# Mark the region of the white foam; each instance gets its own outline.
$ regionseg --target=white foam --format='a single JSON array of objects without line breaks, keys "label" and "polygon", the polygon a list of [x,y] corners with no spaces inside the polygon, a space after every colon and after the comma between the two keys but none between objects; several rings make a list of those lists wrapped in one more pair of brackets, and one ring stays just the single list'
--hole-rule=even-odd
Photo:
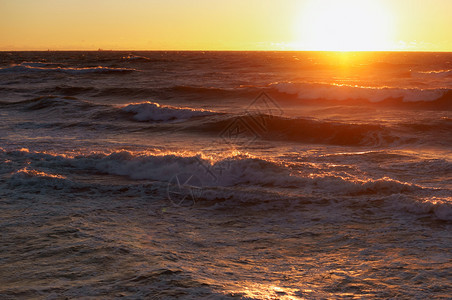
[{"label": "white foam", "polygon": [[327,100],[367,100],[371,102],[379,102],[388,99],[401,99],[405,102],[434,101],[445,95],[451,89],[426,89],[404,88],[376,87],[368,87],[345,85],[341,85],[318,83],[313,84],[307,83],[300,83],[285,82],[281,83],[275,83],[270,86],[276,88],[279,92],[297,95],[299,99],[312,100],[324,99]]},{"label": "white foam", "polygon": [[163,106],[157,103],[153,102],[146,102],[142,103],[130,104],[122,108],[123,111],[128,112],[135,113],[134,118],[138,121],[159,121],[180,120],[189,119],[193,117],[197,117],[215,114],[215,112],[207,110],[188,108],[183,108],[167,106]]},{"label": "white foam", "polygon": [[126,56],[123,57],[124,60],[137,61],[149,61],[150,59],[150,58],[142,56],[132,55],[133,54]]},{"label": "white foam", "polygon": [[124,73],[128,72],[137,71],[135,69],[121,68],[112,68],[99,66],[95,67],[77,68],[65,67],[67,68],[61,67],[43,67],[38,65],[38,63],[25,63],[20,65],[16,65],[9,67],[4,68],[0,68],[0,73],[19,73],[42,72],[61,72],[71,74],[97,73]]},{"label": "white foam", "polygon": [[31,178],[35,177],[50,178],[60,179],[64,179],[67,177],[61,176],[63,175],[46,173],[45,172],[32,169],[26,167],[14,172],[13,171],[12,177],[21,178]]},{"label": "white foam", "polygon": [[320,190],[327,193],[348,195],[371,194],[383,194],[387,195],[408,192],[418,192],[424,189],[420,186],[402,182],[390,178],[370,179],[345,178],[326,173],[324,174],[306,176],[298,173],[293,173],[288,169],[277,163],[244,155],[235,155],[213,162],[198,155],[165,154],[161,155],[143,154],[139,155],[124,151],[120,151],[109,155],[81,157],[71,162],[74,166],[84,168],[94,168],[107,174],[127,176],[132,179],[146,179],[160,181],[170,181],[172,177],[178,174],[192,174],[201,180],[204,186],[220,187],[241,186],[264,186],[300,189],[309,192]]},{"label": "white foam", "polygon": [[448,221],[452,221],[452,196],[429,196],[420,198],[418,197],[412,197],[407,195],[397,194],[393,194],[389,199],[394,207],[398,209],[402,209],[412,213],[419,214],[424,214],[433,213],[438,219]]},{"label": "white foam", "polygon": [[134,153],[127,151],[120,151],[109,154],[94,154],[71,157],[35,152],[30,152],[26,149],[9,152],[10,156],[27,157],[34,160],[46,160],[68,164],[81,169],[95,169],[106,174],[127,176],[132,179],[146,179],[160,181],[168,181],[175,175],[181,173],[191,173],[200,178],[205,186],[229,186],[244,185],[267,186],[290,188],[298,188],[311,190],[320,189],[324,192],[345,194],[345,195],[365,193],[386,194],[409,192],[418,192],[424,189],[420,186],[391,179],[386,177],[378,179],[347,177],[342,177],[320,171],[316,174],[305,175],[294,172],[278,163],[244,154],[235,154],[213,161],[200,155],[177,153],[164,153],[160,154],[144,153]]},{"label": "white foam", "polygon": [[439,78],[452,77],[452,70],[450,69],[448,70],[437,70],[427,71],[417,72],[417,74],[419,74],[422,76],[438,77]]},{"label": "white foam", "polygon": [[[268,191],[287,194],[290,199],[295,195],[349,199],[368,205],[368,199],[375,197],[386,199],[389,208],[393,207],[415,213],[434,213],[439,219],[452,220],[452,200],[449,190],[429,188],[385,177],[377,179],[338,176],[328,172],[311,170],[310,174],[297,173],[279,163],[243,154],[233,154],[214,161],[199,155],[179,153],[134,153],[126,151],[120,151],[109,154],[92,154],[72,156],[34,152],[23,149],[15,151],[1,152],[11,159],[39,161],[41,166],[45,160],[54,168],[64,170],[69,166],[79,170],[97,171],[104,174],[125,176],[133,180],[148,180],[163,185],[173,180],[175,176],[186,174],[197,179],[199,186],[206,192],[201,196],[207,200],[236,198],[241,201],[256,200],[253,190],[263,192]],[[28,168],[14,172],[10,177],[10,184],[21,185],[32,183],[56,186],[60,188],[75,185],[72,181],[61,175]],[[276,199],[273,194],[268,199]]]},{"label": "white foam", "polygon": [[32,61],[28,62],[23,62],[19,65],[31,67],[36,67],[40,68],[52,66],[56,67],[60,67],[63,65],[58,63],[41,62],[37,62]]}]

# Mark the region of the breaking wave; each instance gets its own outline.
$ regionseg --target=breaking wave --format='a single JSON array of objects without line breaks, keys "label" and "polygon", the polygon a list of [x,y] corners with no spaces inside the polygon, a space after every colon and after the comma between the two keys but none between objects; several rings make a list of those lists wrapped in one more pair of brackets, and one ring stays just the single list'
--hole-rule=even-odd
[{"label": "breaking wave", "polygon": [[[452,142],[444,134],[452,129],[452,124],[447,117],[430,120],[423,120],[411,123],[405,122],[391,125],[380,123],[351,122],[317,119],[305,117],[287,117],[262,114],[245,114],[221,113],[205,109],[164,105],[154,102],[133,103],[124,106],[96,104],[71,97],[42,96],[29,100],[8,103],[0,102],[0,107],[18,109],[25,112],[38,111],[52,117],[52,122],[46,125],[53,124],[58,127],[73,127],[79,125],[85,128],[91,122],[95,128],[100,120],[104,123],[100,128],[116,128],[120,125],[126,131],[129,124],[117,121],[152,122],[156,125],[171,122],[175,129],[190,132],[220,136],[227,140],[228,132],[238,131],[244,139],[255,139],[281,141],[289,141],[302,143],[353,146],[382,146],[415,144],[419,142],[425,142],[437,144]],[[428,133],[431,139],[419,139],[419,133]],[[162,131],[173,127],[162,127]],[[69,120],[68,117],[82,118]],[[138,129],[134,125],[133,130]]]},{"label": "breaking wave", "polygon": [[60,63],[48,62],[41,62],[29,61],[25,61],[20,64],[21,66],[25,66],[35,68],[56,68],[61,67],[61,68],[65,67],[65,65]]},{"label": "breaking wave", "polygon": [[96,73],[107,74],[111,73],[120,74],[125,74],[137,71],[138,70],[127,68],[113,68],[100,66],[94,67],[86,67],[82,68],[54,66],[50,67],[46,64],[44,65],[40,63],[22,63],[24,64],[16,65],[4,68],[0,68],[0,74],[10,74],[19,74],[23,73],[23,74],[39,72],[59,72],[69,74],[85,74]]},{"label": "breaking wave", "polygon": [[207,110],[188,108],[184,108],[168,106],[163,106],[157,103],[153,102],[143,102],[145,103],[130,104],[122,108],[123,112],[134,113],[134,119],[138,121],[161,121],[182,120],[215,114],[215,112]]},{"label": "breaking wave", "polygon": [[10,184],[15,185],[22,184],[28,180],[39,182],[46,180],[62,189],[66,183],[72,187],[76,184],[70,177],[76,169],[78,174],[82,172],[124,176],[133,180],[150,180],[169,184],[175,175],[185,173],[197,178],[201,188],[206,189],[205,200],[226,199],[232,196],[218,187],[234,187],[235,194],[240,187],[247,188],[277,188],[293,191],[299,194],[324,195],[347,197],[352,196],[352,201],[357,196],[376,196],[388,198],[388,206],[396,205],[407,210],[418,213],[433,212],[441,219],[451,220],[449,195],[451,191],[425,187],[385,177],[375,179],[363,177],[359,178],[352,176],[341,176],[330,173],[326,173],[321,170],[307,174],[300,173],[278,162],[255,157],[247,154],[230,154],[215,160],[198,154],[164,153],[160,154],[146,153],[135,153],[127,151],[117,151],[110,153],[81,154],[69,156],[61,154],[53,154],[38,152],[32,152],[26,149],[9,151],[0,148],[0,156],[6,156],[14,161],[18,157],[34,162],[39,161],[40,168],[50,167],[54,170],[59,169],[58,174],[29,167],[20,169],[11,173],[8,180]]},{"label": "breaking wave", "polygon": [[448,70],[441,70],[423,71],[417,72],[417,73],[422,75],[423,76],[428,76],[442,78],[452,78],[452,70],[450,69]]},{"label": "breaking wave", "polygon": [[270,87],[275,89],[279,92],[287,94],[296,95],[299,99],[308,100],[337,100],[341,101],[350,100],[366,100],[370,102],[381,102],[385,100],[395,100],[399,99],[403,102],[429,102],[439,100],[445,97],[452,98],[452,89],[426,89],[404,88],[378,87],[368,87],[318,83],[314,84],[306,83],[281,82],[270,85]]}]

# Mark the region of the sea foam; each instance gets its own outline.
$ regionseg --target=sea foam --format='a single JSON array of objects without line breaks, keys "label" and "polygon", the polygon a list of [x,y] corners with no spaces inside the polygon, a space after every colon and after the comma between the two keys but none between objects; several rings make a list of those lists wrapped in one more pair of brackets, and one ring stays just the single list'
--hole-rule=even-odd
[{"label": "sea foam", "polygon": [[211,115],[215,114],[215,112],[207,110],[200,109],[186,108],[175,107],[169,106],[163,106],[157,103],[153,102],[145,102],[143,103],[130,104],[122,108],[123,111],[133,113],[134,115],[134,119],[138,121],[161,121],[180,120],[191,119],[189,118]]},{"label": "sea foam", "polygon": [[125,68],[113,68],[100,66],[94,67],[60,67],[62,66],[54,67],[45,67],[47,66],[40,63],[22,63],[24,64],[10,66],[5,68],[0,68],[0,74],[16,73],[24,73],[47,72],[59,72],[69,74],[78,74],[101,73],[130,73],[138,70],[133,69]]},{"label": "sea foam", "polygon": [[369,87],[331,84],[317,83],[313,84],[305,83],[281,82],[272,84],[271,87],[282,93],[297,95],[298,98],[308,100],[315,100],[319,99],[330,100],[366,100],[372,102],[380,102],[389,99],[400,99],[404,102],[434,101],[439,99],[452,90],[448,89],[427,89],[405,88],[377,87]]}]

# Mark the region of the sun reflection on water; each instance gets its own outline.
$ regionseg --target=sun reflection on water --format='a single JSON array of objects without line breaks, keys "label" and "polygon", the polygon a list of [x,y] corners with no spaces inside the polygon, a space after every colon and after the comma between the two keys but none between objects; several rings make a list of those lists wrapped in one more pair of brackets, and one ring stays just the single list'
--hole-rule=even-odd
[{"label": "sun reflection on water", "polygon": [[240,295],[245,298],[258,299],[276,299],[291,300],[295,300],[306,299],[302,296],[304,291],[311,294],[312,290],[302,290],[284,287],[274,285],[270,284],[264,284],[252,282],[244,282],[244,286],[235,290],[229,292],[234,295]]}]

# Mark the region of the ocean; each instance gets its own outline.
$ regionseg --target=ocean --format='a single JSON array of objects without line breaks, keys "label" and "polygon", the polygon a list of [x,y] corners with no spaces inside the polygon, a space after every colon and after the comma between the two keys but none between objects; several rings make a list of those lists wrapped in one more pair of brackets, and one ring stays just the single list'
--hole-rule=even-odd
[{"label": "ocean", "polygon": [[388,299],[451,299],[452,287],[452,53],[362,52],[148,52],[130,51],[48,52],[0,52],[0,299],[115,299]]}]

